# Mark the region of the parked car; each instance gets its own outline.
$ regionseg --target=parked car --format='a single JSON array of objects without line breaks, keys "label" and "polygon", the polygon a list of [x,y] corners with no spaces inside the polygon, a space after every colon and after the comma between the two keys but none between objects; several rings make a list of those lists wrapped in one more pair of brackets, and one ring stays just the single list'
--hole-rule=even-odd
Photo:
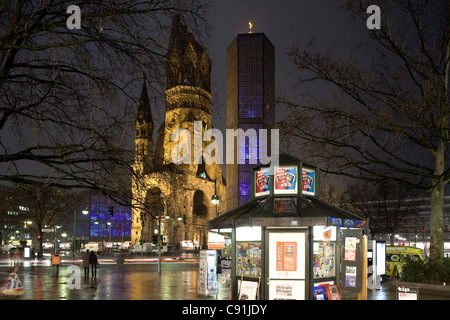
[{"label": "parked car", "polygon": [[86,243],[88,244],[84,244],[84,247],[79,251],[84,252],[88,251],[86,250],[97,252],[95,253],[99,253],[103,252],[103,244],[101,243]]},{"label": "parked car", "polygon": [[[162,245],[161,248],[161,254],[168,253],[169,251],[169,249],[167,245]],[[158,255],[158,247],[157,245],[153,245],[153,254]]]},{"label": "parked car", "polygon": [[148,255],[152,253],[153,249],[153,245],[150,243],[144,243],[143,245],[139,244],[134,244],[132,247],[130,252],[133,254],[143,254],[143,253]]}]

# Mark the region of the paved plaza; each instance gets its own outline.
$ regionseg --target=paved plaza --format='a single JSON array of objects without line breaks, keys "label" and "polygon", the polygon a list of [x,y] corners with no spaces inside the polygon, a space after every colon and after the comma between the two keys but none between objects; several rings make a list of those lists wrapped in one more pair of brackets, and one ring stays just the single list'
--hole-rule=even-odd
[{"label": "paved plaza", "polygon": [[[158,258],[153,256],[121,258],[115,257],[100,257],[100,267],[95,278],[85,277],[80,258],[64,258],[57,277],[55,271],[47,258],[42,261],[35,260],[34,262],[26,261],[21,265],[17,273],[24,288],[22,295],[0,295],[0,300],[223,300],[229,300],[232,288],[221,283],[219,273],[218,282],[219,289],[217,294],[203,295],[197,293],[198,277],[198,256],[190,254],[171,257],[164,256],[161,265],[161,275],[158,271]],[[395,300],[395,293],[382,286],[380,290],[368,290],[368,300]],[[0,259],[0,280],[2,287],[11,272],[10,262],[6,255]],[[419,300],[449,300],[449,297],[435,296],[420,294]],[[356,300],[358,295],[342,294],[342,300]],[[77,269],[81,272],[79,276],[73,271]]]}]

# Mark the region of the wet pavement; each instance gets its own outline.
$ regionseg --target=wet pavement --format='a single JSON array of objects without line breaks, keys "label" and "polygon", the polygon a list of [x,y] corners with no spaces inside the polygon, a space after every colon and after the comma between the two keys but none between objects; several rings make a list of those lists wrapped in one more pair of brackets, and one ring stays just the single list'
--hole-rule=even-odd
[{"label": "wet pavement", "polygon": [[[55,267],[51,266],[49,261],[34,263],[26,262],[22,265],[17,273],[24,288],[23,295],[11,295],[1,294],[0,299],[15,300],[208,300],[217,299],[224,300],[230,297],[230,288],[223,285],[219,282],[219,294],[205,296],[197,293],[198,269],[198,260],[191,256],[186,256],[179,259],[172,259],[166,256],[161,264],[161,276],[158,272],[157,258],[127,259],[118,262],[113,258],[100,258],[100,267],[95,278],[91,276],[85,277],[80,259],[62,261],[58,276],[55,275]],[[4,284],[11,271],[9,266],[4,263],[0,267],[0,283]],[[76,275],[79,269],[80,276]]]},{"label": "wet pavement", "polygon": [[[100,257],[100,267],[95,278],[85,277],[80,258],[64,258],[57,277],[48,259],[41,261],[35,260],[34,262],[26,261],[22,264],[17,273],[24,288],[23,294],[19,295],[0,294],[0,300],[230,300],[231,288],[221,283],[220,274],[218,281],[219,290],[217,294],[203,295],[197,293],[198,271],[198,260],[196,256],[191,254],[172,257],[164,257],[161,266],[161,276],[158,272],[158,257],[133,258],[119,259],[115,257]],[[368,290],[367,300],[396,300],[395,292],[387,290],[385,284],[378,290]],[[11,272],[8,259],[3,257],[0,261],[0,283],[3,285]],[[450,297],[419,294],[419,300],[450,300]],[[358,300],[357,294],[341,294],[343,300]]]}]

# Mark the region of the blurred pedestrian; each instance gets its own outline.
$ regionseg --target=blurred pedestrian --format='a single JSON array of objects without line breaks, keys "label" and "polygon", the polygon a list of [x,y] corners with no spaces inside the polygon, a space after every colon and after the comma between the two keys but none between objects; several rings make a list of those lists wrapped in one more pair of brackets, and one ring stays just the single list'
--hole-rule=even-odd
[{"label": "blurred pedestrian", "polygon": [[98,262],[98,260],[96,255],[93,250],[90,254],[89,257],[89,263],[91,268],[92,278],[96,277],[96,270]]},{"label": "blurred pedestrian", "polygon": [[13,267],[15,268],[17,267],[18,269],[20,262],[20,258],[21,256],[19,248],[15,247],[12,251],[12,255]]},{"label": "blurred pedestrian", "polygon": [[90,261],[89,263],[90,257],[89,250],[85,250],[87,251],[83,254],[83,263],[85,279],[89,277],[89,271]]}]

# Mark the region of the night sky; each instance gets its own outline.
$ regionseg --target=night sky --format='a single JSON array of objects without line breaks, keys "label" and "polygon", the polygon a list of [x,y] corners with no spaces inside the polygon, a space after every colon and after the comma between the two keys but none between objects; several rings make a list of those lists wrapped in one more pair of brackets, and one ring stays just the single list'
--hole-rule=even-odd
[{"label": "night sky", "polygon": [[[229,1],[213,1],[214,18],[212,20],[212,30],[207,44],[212,62],[212,70],[211,75],[213,96],[212,113],[213,126],[225,133],[226,125],[226,50],[237,34],[250,32],[248,22],[252,20],[253,32],[257,33],[261,32],[265,34],[275,47],[275,96],[291,96],[298,92],[307,92],[314,95],[324,96],[324,89],[315,85],[294,89],[296,82],[296,76],[293,72],[293,65],[286,56],[287,50],[298,42],[305,45],[312,39],[318,43],[320,47],[325,49],[333,48],[337,54],[351,51],[359,44],[362,39],[367,39],[369,31],[364,23],[351,21],[349,13],[340,8],[343,2],[325,0],[279,1],[263,0],[259,1],[249,0],[233,0]],[[280,120],[285,114],[279,104],[276,110],[276,121]],[[360,58],[364,59],[369,56],[370,52]],[[226,166],[222,166],[224,175],[226,171]]]},{"label": "night sky", "polygon": [[[248,20],[253,21],[253,32],[264,32],[275,47],[276,84],[276,95],[292,94],[295,83],[295,76],[292,72],[293,66],[286,56],[287,49],[294,45],[298,41],[303,44],[307,43],[313,38],[324,48],[334,47],[337,52],[352,50],[361,40],[367,37],[369,31],[364,23],[350,21],[349,14],[339,7],[341,2],[325,0],[277,1],[263,0],[259,1],[251,0],[229,0],[225,1],[214,1],[215,17],[209,43],[210,55],[212,62],[213,102],[213,125],[221,130],[225,129],[226,123],[226,49],[238,33],[248,33]],[[302,90],[315,90],[310,93],[323,94],[320,88],[298,88]],[[281,119],[278,114],[277,120]]]}]

